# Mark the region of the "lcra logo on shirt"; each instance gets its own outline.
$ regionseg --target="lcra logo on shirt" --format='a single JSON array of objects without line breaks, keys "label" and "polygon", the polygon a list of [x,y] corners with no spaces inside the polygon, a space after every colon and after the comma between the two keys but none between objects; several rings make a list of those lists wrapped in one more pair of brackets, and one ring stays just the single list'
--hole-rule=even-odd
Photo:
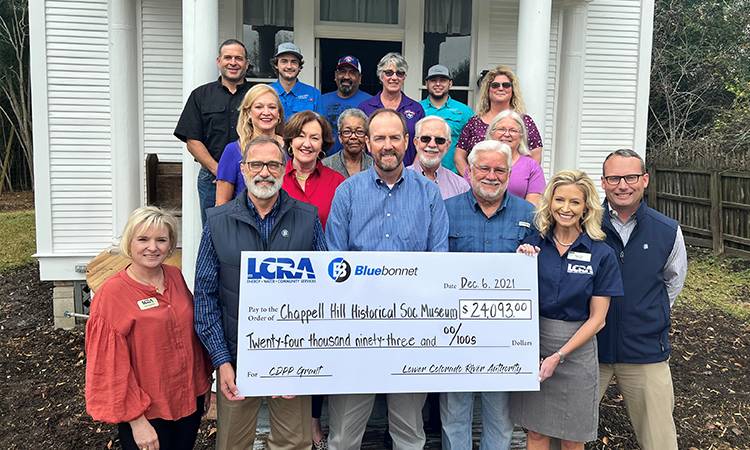
[{"label": "lcra logo on shirt", "polygon": [[567,273],[593,275],[593,270],[591,265],[578,264],[568,263],[567,269]]}]

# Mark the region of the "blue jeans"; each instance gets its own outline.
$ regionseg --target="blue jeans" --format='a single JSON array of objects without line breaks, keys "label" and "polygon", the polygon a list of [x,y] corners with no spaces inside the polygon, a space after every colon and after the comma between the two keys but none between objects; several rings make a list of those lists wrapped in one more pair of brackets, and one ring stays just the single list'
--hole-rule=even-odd
[{"label": "blue jeans", "polygon": [[[454,393],[442,393],[440,399],[440,407],[442,426],[442,449],[447,450],[472,450],[472,429],[474,393],[464,392],[456,392]],[[481,392],[482,430],[480,450],[502,450],[509,449],[512,437],[513,425],[510,418],[509,405],[509,392]]]},{"label": "blue jeans", "polygon": [[197,189],[199,197],[199,203],[201,214],[202,225],[205,224],[206,218],[206,209],[214,206],[216,201],[216,191],[215,176],[208,170],[202,167],[200,168],[197,179]]}]

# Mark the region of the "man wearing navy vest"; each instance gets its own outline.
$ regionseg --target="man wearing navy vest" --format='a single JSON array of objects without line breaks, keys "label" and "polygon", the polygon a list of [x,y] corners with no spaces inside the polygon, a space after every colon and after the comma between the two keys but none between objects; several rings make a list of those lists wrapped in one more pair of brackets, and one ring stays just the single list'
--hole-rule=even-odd
[{"label": "man wearing navy vest", "polygon": [[[255,437],[256,423],[262,397],[241,398],[235,383],[241,252],[258,250],[269,251],[327,251],[327,246],[316,207],[293,199],[281,190],[285,164],[284,152],[275,139],[261,136],[251,140],[244,152],[240,168],[248,190],[231,202],[208,210],[196,264],[194,307],[196,332],[209,353],[213,365],[218,371],[217,417],[218,421],[216,449],[252,448]],[[268,449],[309,450],[312,441],[311,428],[311,401],[309,396],[298,396],[293,398],[266,398],[271,414],[271,432],[268,439]]]},{"label": "man wearing navy vest", "polygon": [[604,394],[614,374],[623,397],[640,447],[645,450],[677,450],[676,430],[673,418],[674,397],[669,362],[671,347],[669,342],[670,316],[671,307],[683,286],[687,268],[686,252],[682,233],[678,223],[647,206],[642,196],[650,180],[643,160],[634,150],[617,150],[605,158],[601,183],[606,195],[603,228],[607,235],[607,242],[617,253],[622,273],[625,296],[612,298],[604,329],[598,333],[600,372],[600,399]]}]

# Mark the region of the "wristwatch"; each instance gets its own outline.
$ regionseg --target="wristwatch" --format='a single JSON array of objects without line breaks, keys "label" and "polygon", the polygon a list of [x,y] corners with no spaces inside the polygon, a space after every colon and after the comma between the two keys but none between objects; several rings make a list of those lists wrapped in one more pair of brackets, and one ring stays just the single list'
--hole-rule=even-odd
[{"label": "wristwatch", "polygon": [[561,351],[559,350],[556,352],[559,357],[559,363],[561,364],[565,362],[565,354]]}]

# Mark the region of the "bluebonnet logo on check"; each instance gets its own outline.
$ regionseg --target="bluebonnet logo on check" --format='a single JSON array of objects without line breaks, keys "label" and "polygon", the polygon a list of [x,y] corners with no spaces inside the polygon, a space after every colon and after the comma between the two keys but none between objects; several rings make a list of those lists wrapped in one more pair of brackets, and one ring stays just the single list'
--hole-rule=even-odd
[{"label": "bluebonnet logo on check", "polygon": [[340,283],[346,281],[350,277],[351,273],[351,267],[349,263],[341,257],[332,259],[328,266],[328,274],[335,282]]}]

